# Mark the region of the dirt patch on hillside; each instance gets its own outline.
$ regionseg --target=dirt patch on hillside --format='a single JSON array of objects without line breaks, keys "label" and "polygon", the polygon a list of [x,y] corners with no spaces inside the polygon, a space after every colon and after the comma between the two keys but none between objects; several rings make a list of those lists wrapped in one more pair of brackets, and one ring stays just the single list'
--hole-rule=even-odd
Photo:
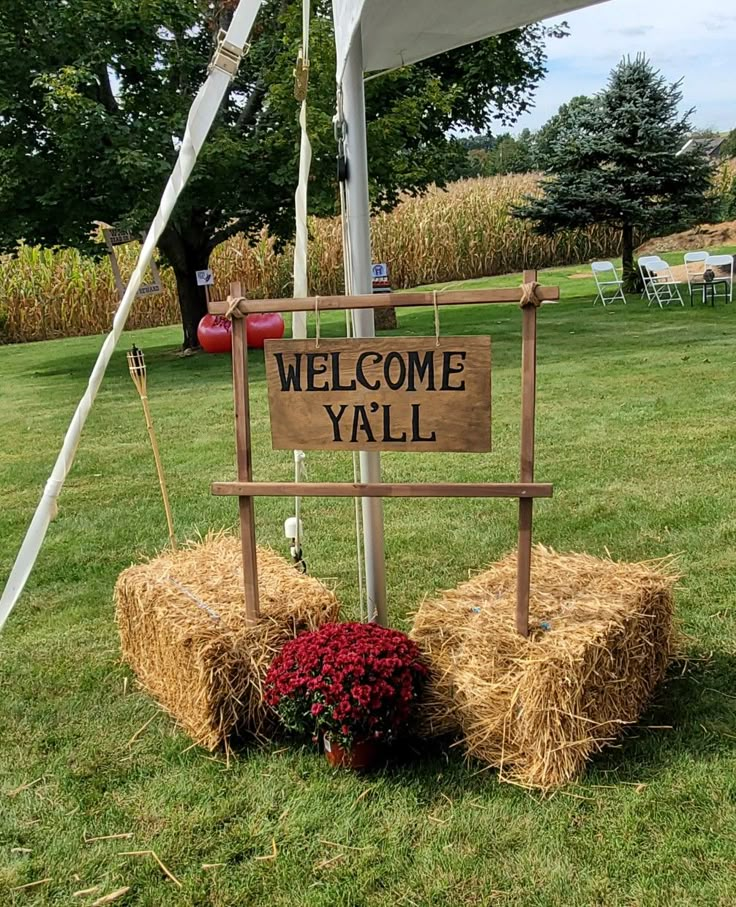
[{"label": "dirt patch on hillside", "polygon": [[647,241],[636,249],[635,256],[668,252],[707,250],[713,246],[736,245],[736,220],[717,224],[705,224],[689,230],[662,237],[656,237]]}]

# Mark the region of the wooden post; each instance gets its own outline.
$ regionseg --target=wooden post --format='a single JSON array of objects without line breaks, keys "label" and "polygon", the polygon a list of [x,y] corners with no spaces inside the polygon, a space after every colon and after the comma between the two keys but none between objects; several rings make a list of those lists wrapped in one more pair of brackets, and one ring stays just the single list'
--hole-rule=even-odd
[{"label": "wooden post", "polygon": [[[439,496],[515,497],[519,500],[517,575],[516,627],[521,635],[528,637],[533,513],[533,497],[552,497],[552,485],[534,483],[536,364],[536,307],[542,302],[559,300],[559,287],[535,287],[531,293],[528,284],[536,284],[537,271],[528,269],[523,276],[524,287],[448,292],[438,296],[429,292],[374,295],[242,300],[239,306],[240,314],[301,311],[318,302],[321,311],[373,309],[395,306],[466,305],[522,302],[522,370],[521,479],[519,483],[491,483],[471,485],[440,483],[428,486],[419,484],[349,483],[252,483],[247,374],[247,345],[244,318],[233,320],[233,360],[236,413],[236,438],[238,446],[238,481],[213,484],[213,494],[239,496],[247,610],[251,620],[259,617],[253,505],[254,497],[261,495],[310,495],[374,497],[414,497],[424,493]],[[229,313],[230,302],[209,300],[209,314],[222,315]],[[232,284],[231,296],[241,297],[240,284]]]},{"label": "wooden post", "polygon": [[114,246],[110,237],[110,231],[106,229],[102,231],[107,247],[116,288],[118,294],[119,300],[122,300],[125,290],[125,284],[122,278]]},{"label": "wooden post", "polygon": [[162,463],[148,403],[147,395],[141,398],[146,424],[153,453],[165,512],[168,530],[170,545],[173,551],[177,549],[173,523],[173,519]]},{"label": "wooden post", "polygon": [[[530,302],[522,307],[522,390],[521,413],[521,453],[520,476],[521,482],[533,483],[534,471],[536,371],[536,305]],[[519,498],[518,534],[516,626],[517,632],[526,637],[529,632],[529,603],[531,572],[533,498]],[[537,271],[524,271],[523,280],[524,284],[537,282]]]},{"label": "wooden post", "polygon": [[170,544],[173,551],[177,549],[174,531],[173,519],[163,467],[148,401],[147,388],[147,371],[143,351],[134,346],[127,354],[127,360],[131,377],[141,400],[147,429],[152,449],[166,517]]},{"label": "wooden post", "polygon": [[[246,321],[244,317],[232,317],[232,350],[237,462],[238,477],[240,481],[252,482],[252,461],[250,427]],[[239,507],[246,616],[247,624],[255,623],[260,616],[254,509],[254,498],[250,495],[240,495]],[[236,282],[230,285],[230,296],[237,297],[242,295],[241,284]]]}]

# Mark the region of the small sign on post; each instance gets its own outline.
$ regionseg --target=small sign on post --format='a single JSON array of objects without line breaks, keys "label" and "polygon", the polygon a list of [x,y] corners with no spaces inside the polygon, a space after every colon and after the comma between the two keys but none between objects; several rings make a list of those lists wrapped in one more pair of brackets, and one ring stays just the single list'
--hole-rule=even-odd
[{"label": "small sign on post", "polygon": [[265,357],[273,447],[277,449],[332,450],[454,451],[482,452],[491,450],[491,340],[489,336],[461,337],[424,338],[353,339],[322,341],[317,348],[313,340],[265,341]]},{"label": "small sign on post", "polygon": [[140,237],[129,231],[125,231],[114,228],[107,229],[104,231],[106,236],[109,240],[110,244],[114,246],[127,244],[134,241],[139,241]]},{"label": "small sign on post", "polygon": [[202,286],[209,287],[214,285],[214,277],[212,269],[196,270],[196,280],[198,286]]},{"label": "small sign on post", "polygon": [[372,291],[374,294],[391,293],[391,287],[389,277],[389,269],[386,263],[372,264]]}]

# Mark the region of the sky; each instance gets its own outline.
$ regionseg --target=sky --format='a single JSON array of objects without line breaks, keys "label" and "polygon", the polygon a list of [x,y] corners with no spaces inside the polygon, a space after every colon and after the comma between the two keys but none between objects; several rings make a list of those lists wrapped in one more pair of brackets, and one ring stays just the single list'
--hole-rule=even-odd
[{"label": "sky", "polygon": [[592,94],[604,87],[611,68],[624,56],[644,52],[669,81],[683,80],[684,107],[696,107],[692,120],[695,127],[727,131],[736,127],[736,73],[733,68],[736,45],[736,0],[609,0],[600,5],[573,12],[550,21],[567,20],[571,31],[569,38],[548,41],[548,74],[537,90],[535,109],[521,117],[512,131],[516,132],[525,127],[536,129],[554,114],[562,103],[579,94]]}]

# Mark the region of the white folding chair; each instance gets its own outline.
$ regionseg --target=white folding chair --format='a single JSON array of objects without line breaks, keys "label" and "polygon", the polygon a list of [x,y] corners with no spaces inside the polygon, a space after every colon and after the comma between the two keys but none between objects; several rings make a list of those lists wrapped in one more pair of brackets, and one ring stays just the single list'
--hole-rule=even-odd
[{"label": "white folding chair", "polygon": [[653,293],[651,286],[654,279],[654,273],[650,268],[651,265],[659,260],[659,256],[642,256],[637,261],[643,287],[643,293],[650,302],[653,300]]},{"label": "white folding chair", "polygon": [[684,254],[684,261],[691,303],[692,305],[693,287],[699,287],[703,280],[703,275],[706,267],[705,262],[708,257],[708,253],[704,251],[693,251]]},{"label": "white folding chair", "polygon": [[709,269],[714,271],[715,275],[712,281],[709,281],[714,287],[723,286],[724,290],[724,295],[727,302],[732,302],[733,296],[734,260],[734,256],[730,254],[722,254],[720,255],[708,255],[705,264],[705,270]]},{"label": "white folding chair", "polygon": [[637,259],[646,295],[648,299],[648,306],[655,302],[661,307],[676,300],[684,307],[684,302],[670,266],[666,261],[658,256],[647,256]]},{"label": "white folding chair", "polygon": [[613,263],[609,261],[598,261],[590,263],[597,288],[597,294],[594,305],[600,300],[604,307],[609,304],[619,299],[626,305],[626,300],[623,289],[623,281],[619,276]]}]

